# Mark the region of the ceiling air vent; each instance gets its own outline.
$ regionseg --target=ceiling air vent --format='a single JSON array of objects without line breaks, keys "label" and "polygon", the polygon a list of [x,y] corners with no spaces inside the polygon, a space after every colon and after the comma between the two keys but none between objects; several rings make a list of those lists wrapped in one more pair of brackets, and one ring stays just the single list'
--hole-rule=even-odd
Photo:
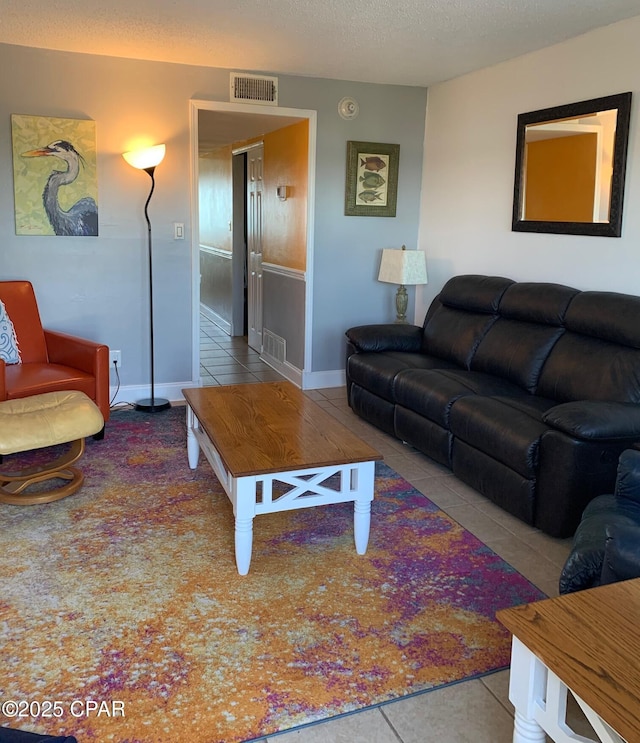
[{"label": "ceiling air vent", "polygon": [[264,105],[277,105],[278,101],[277,88],[277,78],[265,76],[246,74],[231,73],[230,80],[230,101],[252,103]]}]

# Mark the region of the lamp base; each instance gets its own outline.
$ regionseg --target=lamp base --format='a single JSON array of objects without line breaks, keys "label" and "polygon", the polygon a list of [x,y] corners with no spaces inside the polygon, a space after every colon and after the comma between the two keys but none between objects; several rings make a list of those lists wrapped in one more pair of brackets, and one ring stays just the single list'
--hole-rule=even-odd
[{"label": "lamp base", "polygon": [[153,399],[149,398],[140,400],[135,403],[135,410],[145,412],[152,413],[161,412],[170,408],[171,404],[167,399],[154,397]]},{"label": "lamp base", "polygon": [[395,299],[396,309],[396,323],[407,323],[406,314],[408,303],[408,297],[406,289],[404,285],[400,285],[397,291]]}]

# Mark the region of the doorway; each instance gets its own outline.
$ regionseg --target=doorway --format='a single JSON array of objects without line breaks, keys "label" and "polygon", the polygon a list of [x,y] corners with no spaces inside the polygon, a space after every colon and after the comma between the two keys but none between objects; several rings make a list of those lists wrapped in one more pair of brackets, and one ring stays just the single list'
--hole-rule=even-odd
[{"label": "doorway", "polygon": [[[216,146],[231,145],[239,141],[247,141],[284,128],[304,119],[308,120],[308,180],[306,206],[307,217],[305,287],[304,312],[300,318],[301,334],[304,338],[303,361],[299,376],[301,382],[305,371],[310,370],[311,356],[311,345],[313,241],[313,215],[315,171],[316,125],[316,111],[249,104],[226,103],[211,101],[192,100],[190,106],[190,125],[192,160],[191,198],[192,202],[192,253],[193,339],[193,380],[199,379],[200,249],[199,161],[201,147],[215,141]],[[260,322],[253,327],[258,333],[264,310],[260,283],[254,287],[256,301],[254,315],[260,314],[253,319]],[[262,278],[262,255],[260,250],[253,263],[260,270],[255,274]],[[234,325],[238,315],[238,300],[236,289],[233,305]],[[253,340],[256,347],[262,347],[262,340],[254,335]],[[252,267],[247,266],[247,276],[251,273]],[[273,266],[273,270],[278,270],[279,266]],[[247,289],[250,283],[247,278]]]}]

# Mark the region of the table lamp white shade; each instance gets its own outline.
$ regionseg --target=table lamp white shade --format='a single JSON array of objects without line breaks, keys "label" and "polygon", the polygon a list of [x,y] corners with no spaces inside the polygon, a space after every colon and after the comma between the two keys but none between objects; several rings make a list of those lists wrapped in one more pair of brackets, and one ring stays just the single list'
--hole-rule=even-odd
[{"label": "table lamp white shade", "polygon": [[427,284],[426,257],[423,251],[415,250],[407,251],[404,245],[401,249],[383,249],[381,262],[378,276],[378,280],[383,282],[399,284],[395,299],[396,305],[396,322],[405,324],[408,299],[406,285]]},{"label": "table lamp white shade", "polygon": [[402,250],[394,249],[383,249],[378,281],[403,285],[427,284],[426,258],[424,251],[414,250],[408,250],[403,246]]}]

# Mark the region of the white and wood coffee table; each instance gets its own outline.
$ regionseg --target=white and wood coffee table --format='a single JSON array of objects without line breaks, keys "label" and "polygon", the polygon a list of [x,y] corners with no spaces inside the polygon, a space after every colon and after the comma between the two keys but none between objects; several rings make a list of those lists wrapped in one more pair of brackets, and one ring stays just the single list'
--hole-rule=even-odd
[{"label": "white and wood coffee table", "polygon": [[354,537],[357,554],[366,553],[369,535],[371,503],[374,496],[374,462],[383,459],[382,455],[355,435],[288,381],[183,389],[187,405],[187,449],[189,466],[195,470],[201,449],[232,502],[235,521],[235,553],[238,572],[242,575],[248,574],[252,553],[253,519],[259,514],[354,501]]},{"label": "white and wood coffee table", "polygon": [[[546,735],[558,743],[633,743],[640,740],[640,643],[637,630],[640,613],[640,578],[603,586],[499,611],[496,618],[513,633],[509,697],[515,708],[513,743],[545,743]],[[573,695],[590,723],[597,738],[585,737],[572,731],[566,720],[567,693]]]}]

